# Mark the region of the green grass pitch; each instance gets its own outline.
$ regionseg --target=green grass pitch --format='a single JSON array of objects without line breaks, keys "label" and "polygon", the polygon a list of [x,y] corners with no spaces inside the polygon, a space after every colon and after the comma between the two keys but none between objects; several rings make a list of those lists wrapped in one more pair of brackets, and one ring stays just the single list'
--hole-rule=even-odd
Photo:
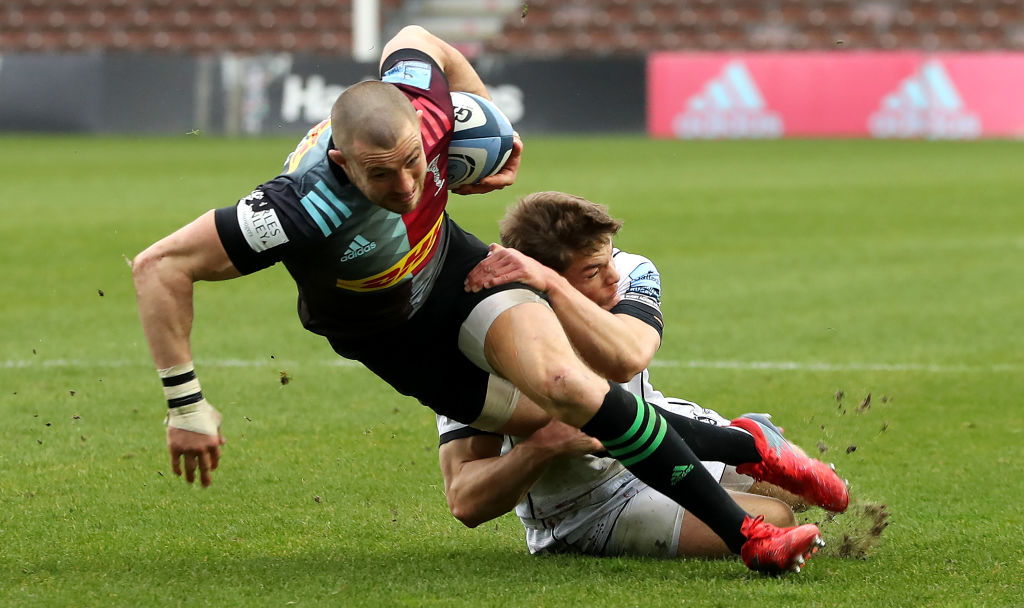
[{"label": "green grass pitch", "polygon": [[[821,522],[828,546],[800,575],[775,580],[751,574],[737,561],[606,559],[528,556],[519,522],[511,514],[470,531],[448,515],[442,492],[432,414],[359,368],[340,361],[322,340],[301,330],[294,312],[295,290],[282,267],[228,283],[198,285],[193,347],[203,389],[224,414],[228,445],[211,489],[191,488],[171,474],[163,439],[161,390],[137,321],[127,258],[207,209],[231,204],[277,170],[295,139],[235,140],[201,137],[138,138],[0,137],[0,414],[0,605],[17,606],[787,606],[1019,606],[1024,572],[1024,451],[1024,149],[1015,141],[965,143],[854,141],[680,142],[625,138],[528,138],[519,182],[507,191],[452,201],[452,216],[486,241],[496,239],[496,219],[515,197],[539,189],[566,190],[608,204],[627,223],[617,244],[655,259],[662,274],[667,331],[652,375],[659,389],[729,414],[771,411],[790,437],[835,465],[851,481],[856,508],[832,521],[813,509],[802,517]],[[890,523],[879,539],[863,534],[874,522],[858,508],[885,503]]]}]

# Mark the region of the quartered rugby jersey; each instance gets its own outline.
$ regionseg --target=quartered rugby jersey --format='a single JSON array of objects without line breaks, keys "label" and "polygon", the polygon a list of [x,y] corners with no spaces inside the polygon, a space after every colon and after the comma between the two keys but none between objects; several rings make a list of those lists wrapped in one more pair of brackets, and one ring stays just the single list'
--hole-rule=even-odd
[{"label": "quartered rugby jersey", "polygon": [[232,207],[216,210],[216,225],[222,242],[236,268],[245,275],[282,261],[298,285],[299,314],[304,326],[315,333],[338,338],[360,337],[409,319],[426,299],[443,262],[447,241],[445,223],[447,155],[454,120],[448,82],[439,67],[425,54],[411,49],[393,53],[382,66],[382,81],[396,85],[422,113],[421,132],[428,169],[423,194],[416,208],[404,215],[391,212],[370,202],[348,179],[343,170],[328,159],[332,130],[329,118],[311,129],[287,158],[282,174],[263,184]]}]

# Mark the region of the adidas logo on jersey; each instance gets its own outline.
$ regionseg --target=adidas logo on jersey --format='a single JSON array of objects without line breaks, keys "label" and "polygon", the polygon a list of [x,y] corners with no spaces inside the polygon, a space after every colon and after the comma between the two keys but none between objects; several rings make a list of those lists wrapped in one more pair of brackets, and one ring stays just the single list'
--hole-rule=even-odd
[{"label": "adidas logo on jersey", "polygon": [[768,109],[754,80],[744,63],[738,60],[727,63],[719,75],[707,82],[702,91],[688,99],[686,110],[673,119],[673,131],[677,137],[686,139],[697,138],[759,138],[780,137],[784,131],[783,122],[779,114]]},{"label": "adidas logo on jersey", "polygon": [[869,117],[868,128],[873,136],[882,138],[923,137],[958,139],[978,137],[982,131],[979,117],[965,108],[959,93],[940,60],[933,59],[923,63],[918,71],[901,81],[897,89],[884,97],[878,110]]},{"label": "adidas logo on jersey", "polygon": [[341,261],[344,262],[354,259],[376,248],[376,242],[367,241],[362,235],[357,235],[349,245],[345,254],[341,257]]}]

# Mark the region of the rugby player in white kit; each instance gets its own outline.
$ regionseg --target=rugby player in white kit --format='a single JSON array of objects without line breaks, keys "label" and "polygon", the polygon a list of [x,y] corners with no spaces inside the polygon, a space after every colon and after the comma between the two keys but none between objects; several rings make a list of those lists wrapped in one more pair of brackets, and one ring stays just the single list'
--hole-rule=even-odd
[{"label": "rugby player in white kit", "polygon": [[[686,517],[680,506],[640,481],[614,459],[600,456],[601,443],[556,420],[529,437],[502,436],[481,431],[439,415],[440,460],[450,510],[466,525],[475,526],[515,508],[524,526],[530,553],[571,552],[595,555],[694,556],[725,556],[731,554],[720,538],[695,516]],[[575,347],[590,365],[658,409],[672,423],[697,421],[743,433],[742,424],[757,424],[765,435],[784,443],[779,429],[763,414],[745,414],[740,425],[690,401],[666,397],[652,387],[647,366],[661,342],[660,275],[648,258],[614,249],[611,242],[622,223],[611,218],[602,206],[559,192],[541,192],[525,197],[502,220],[502,241],[516,250],[493,245],[491,270],[475,270],[466,281],[471,288],[508,280],[521,281],[545,292],[575,290],[569,298],[552,297],[552,305]],[[803,498],[756,480],[719,461],[702,463],[744,509],[780,527],[796,524],[791,506],[803,505]],[[546,262],[546,267],[523,252]],[[519,404],[529,407],[524,396]]]}]

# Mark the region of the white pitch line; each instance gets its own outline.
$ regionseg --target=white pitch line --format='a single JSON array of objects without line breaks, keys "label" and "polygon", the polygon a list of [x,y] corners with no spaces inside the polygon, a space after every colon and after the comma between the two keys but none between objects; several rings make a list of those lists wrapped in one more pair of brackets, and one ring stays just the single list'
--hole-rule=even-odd
[{"label": "white pitch line", "polygon": [[1005,364],[981,365],[953,365],[906,363],[864,363],[860,362],[842,363],[781,361],[696,361],[653,360],[650,366],[655,367],[704,369],[767,370],[792,371],[865,371],[951,373],[978,372],[1015,372],[1024,371],[1024,365]]},{"label": "white pitch line", "polygon": [[[946,373],[995,372],[1024,372],[1024,364],[952,365],[913,363],[867,363],[861,362],[843,363],[780,361],[694,360],[685,361],[671,360],[654,360],[650,367],[684,369],[721,369],[747,371],[795,371],[828,372],[860,371]],[[57,368],[103,368],[152,367],[150,361],[125,359],[109,360],[61,359],[32,358],[0,361],[0,369]],[[248,359],[225,359],[197,360],[198,367],[221,367],[234,368],[257,367],[300,367],[305,365],[349,368],[362,366],[359,362],[340,358],[301,361],[277,359],[252,360]]]},{"label": "white pitch line", "polygon": [[[125,359],[111,360],[55,359],[22,359],[0,361],[0,369],[16,369],[40,367],[45,368],[115,368],[138,367],[152,367],[152,362],[145,360],[131,360]],[[259,367],[290,366],[307,364],[321,366],[344,367],[361,367],[360,362],[339,358],[331,360],[318,360],[302,362],[276,359],[265,360],[221,359],[201,361],[197,362],[199,367],[226,367],[230,368]]]}]

